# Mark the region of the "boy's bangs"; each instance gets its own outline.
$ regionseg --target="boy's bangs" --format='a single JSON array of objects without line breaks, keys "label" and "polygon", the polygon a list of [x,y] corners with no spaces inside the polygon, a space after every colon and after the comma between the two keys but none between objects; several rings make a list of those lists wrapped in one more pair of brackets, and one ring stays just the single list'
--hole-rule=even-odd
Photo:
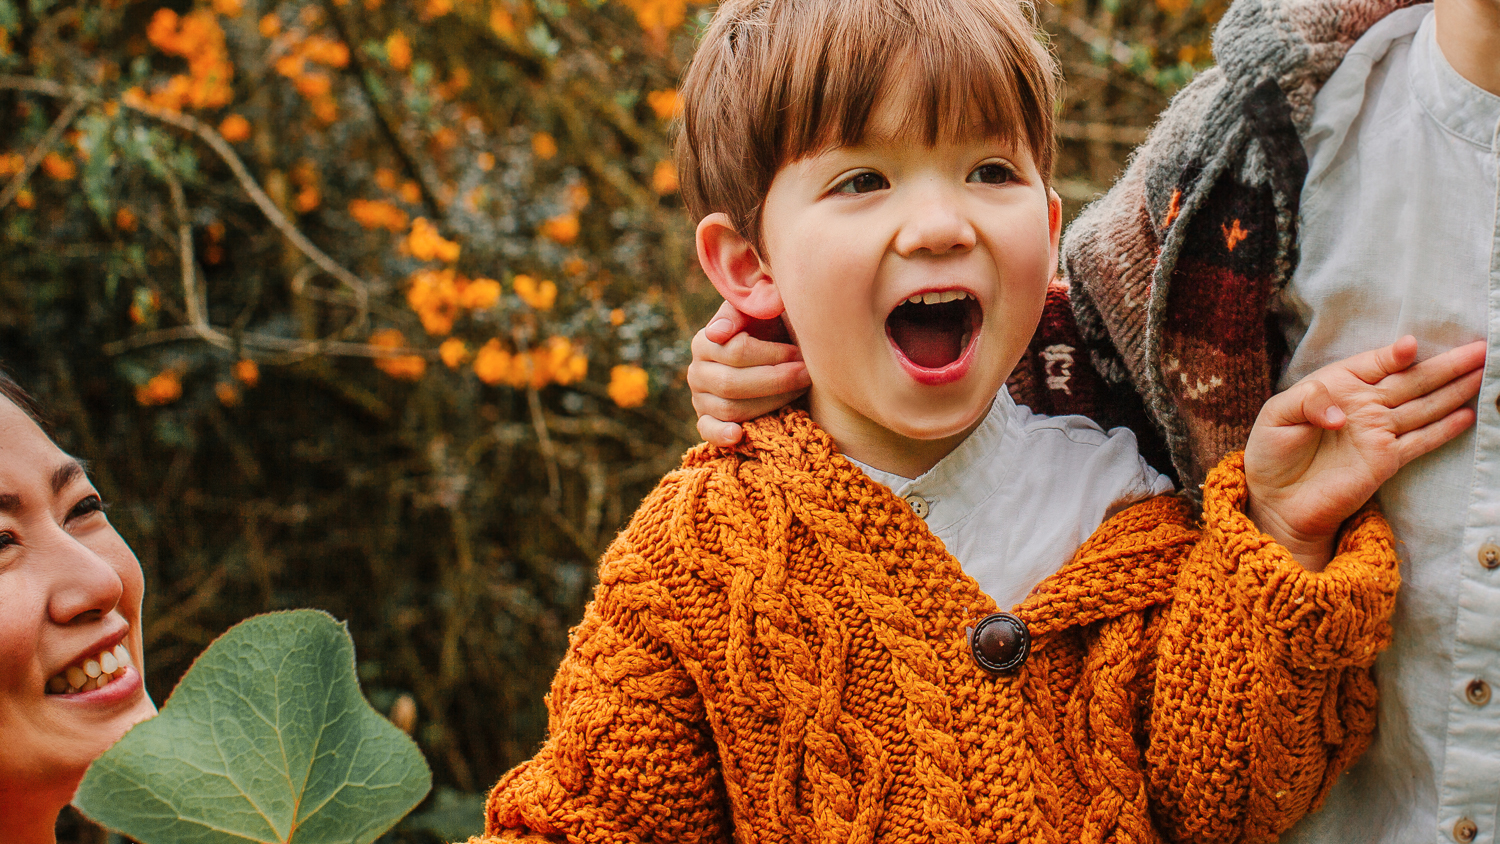
[{"label": "boy's bangs", "polygon": [[1050,59],[1031,33],[1036,31],[1015,6],[1002,3],[953,3],[942,0],[897,0],[873,4],[863,0],[837,0],[818,4],[833,15],[800,32],[809,35],[822,28],[825,37],[803,37],[791,59],[781,103],[783,135],[779,157],[782,162],[797,160],[828,145],[854,145],[864,141],[875,103],[894,96],[907,103],[907,113],[902,116],[903,136],[924,144],[982,136],[997,137],[1010,144],[1025,144],[1045,177],[1049,177],[1052,156]]},{"label": "boy's bangs", "polygon": [[925,144],[986,134],[1029,149],[1043,178],[1049,180],[1053,158],[1052,111],[1057,86],[1056,65],[1042,43],[1027,0],[723,0],[682,82],[684,108],[678,145],[680,185],[688,211],[698,218],[715,211],[727,213],[736,229],[758,245],[762,202],[779,167],[831,145],[852,145],[864,141],[872,113],[881,97],[896,97],[908,107],[901,134]]}]

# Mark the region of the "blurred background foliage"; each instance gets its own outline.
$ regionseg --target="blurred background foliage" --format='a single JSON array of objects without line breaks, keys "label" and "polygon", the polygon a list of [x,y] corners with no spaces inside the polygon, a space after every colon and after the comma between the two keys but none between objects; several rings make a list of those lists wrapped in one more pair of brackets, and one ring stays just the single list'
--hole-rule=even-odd
[{"label": "blurred background foliage", "polygon": [[[0,0],[0,360],[46,404],[62,446],[83,457],[148,575],[146,640],[150,686],[161,698],[211,638],[248,614],[288,607],[320,607],[351,623],[367,694],[417,737],[441,786],[423,816],[440,836],[473,815],[473,796],[533,751],[545,731],[544,690],[591,588],[593,562],[641,497],[696,439],[683,378],[690,338],[718,302],[697,267],[669,153],[678,77],[712,6],[664,0]],[[1167,97],[1210,61],[1209,32],[1227,0],[1067,0],[1037,9],[1067,77],[1056,184],[1071,214],[1111,182]]]}]

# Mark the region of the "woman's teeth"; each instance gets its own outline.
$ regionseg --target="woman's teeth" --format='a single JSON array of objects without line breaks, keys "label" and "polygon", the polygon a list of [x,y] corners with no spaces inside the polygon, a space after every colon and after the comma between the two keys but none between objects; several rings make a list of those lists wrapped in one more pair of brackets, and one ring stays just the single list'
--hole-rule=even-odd
[{"label": "woman's teeth", "polygon": [[962,299],[969,298],[969,294],[962,291],[951,290],[940,292],[931,292],[911,296],[905,301],[910,304],[941,304]]},{"label": "woman's teeth", "polygon": [[98,689],[123,676],[127,668],[132,664],[128,650],[122,644],[88,657],[69,667],[49,680],[46,691],[51,694],[70,694]]}]

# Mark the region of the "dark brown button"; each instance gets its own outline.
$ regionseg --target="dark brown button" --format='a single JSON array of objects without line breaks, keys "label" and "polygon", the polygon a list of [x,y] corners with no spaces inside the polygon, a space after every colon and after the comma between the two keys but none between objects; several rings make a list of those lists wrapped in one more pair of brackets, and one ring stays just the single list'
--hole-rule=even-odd
[{"label": "dark brown button", "polygon": [[1476,823],[1467,817],[1463,817],[1456,821],[1453,828],[1453,837],[1462,844],[1468,844],[1476,839],[1478,832],[1478,828]]},{"label": "dark brown button", "polygon": [[999,612],[987,616],[968,632],[972,654],[977,664],[991,674],[1003,674],[1014,670],[1024,663],[1029,654],[1030,638],[1029,630],[1021,619],[1011,613]]},{"label": "dark brown button", "polygon": [[1465,692],[1468,702],[1476,706],[1485,706],[1491,698],[1491,687],[1485,680],[1476,678],[1470,681],[1467,686]]},{"label": "dark brown button", "polygon": [[1500,546],[1493,541],[1488,541],[1480,547],[1477,555],[1480,562],[1486,568],[1493,569],[1500,565]]}]

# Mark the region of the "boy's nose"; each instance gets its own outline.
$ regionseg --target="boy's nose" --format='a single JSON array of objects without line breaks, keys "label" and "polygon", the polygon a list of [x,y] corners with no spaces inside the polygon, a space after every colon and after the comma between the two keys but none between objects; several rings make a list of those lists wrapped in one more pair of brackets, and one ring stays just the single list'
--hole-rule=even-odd
[{"label": "boy's nose", "polygon": [[933,254],[942,254],[957,250],[963,251],[972,248],[976,241],[976,231],[956,199],[940,188],[920,191],[914,196],[895,242],[896,251],[904,257],[912,257],[924,251]]}]

